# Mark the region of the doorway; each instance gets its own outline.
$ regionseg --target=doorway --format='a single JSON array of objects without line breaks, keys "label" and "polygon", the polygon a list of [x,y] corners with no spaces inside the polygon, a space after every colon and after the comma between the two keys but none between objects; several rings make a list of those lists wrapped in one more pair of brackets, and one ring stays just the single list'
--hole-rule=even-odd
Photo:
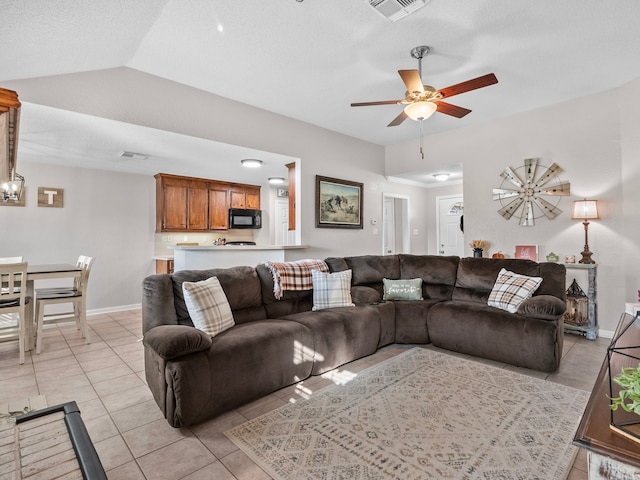
[{"label": "doorway", "polygon": [[409,201],[409,198],[406,196],[383,193],[383,219],[382,224],[383,255],[388,255],[400,253],[410,253]]},{"label": "doorway", "polygon": [[436,196],[437,212],[437,236],[438,254],[448,256],[453,255],[461,257],[464,256],[464,228],[463,223],[464,221],[463,196],[461,195]]}]

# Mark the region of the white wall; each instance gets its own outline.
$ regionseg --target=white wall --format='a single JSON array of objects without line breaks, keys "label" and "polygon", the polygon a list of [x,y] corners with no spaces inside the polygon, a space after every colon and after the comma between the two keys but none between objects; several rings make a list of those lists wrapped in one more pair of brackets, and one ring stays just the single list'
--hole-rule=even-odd
[{"label": "white wall", "polygon": [[[72,168],[29,163],[20,159],[19,171],[27,179],[26,205],[22,207],[0,206],[0,223],[2,230],[0,237],[0,256],[22,256],[32,264],[75,263],[80,254],[95,257],[89,282],[88,309],[99,309],[140,303],[142,278],[156,269],[153,261],[155,218],[155,185],[153,177],[117,173],[108,171]],[[37,187],[64,188],[64,208],[37,207]]]},{"label": "white wall", "polygon": [[[635,301],[640,282],[640,274],[634,273],[640,256],[638,252],[640,196],[638,190],[640,143],[637,133],[640,123],[637,119],[637,112],[640,107],[640,80],[620,89],[559,104],[508,118],[427,137],[425,141],[425,161],[445,165],[459,162],[464,165],[465,239],[483,239],[490,242],[489,253],[500,250],[512,257],[516,244],[538,244],[541,259],[552,251],[560,255],[573,254],[579,259],[584,243],[584,230],[581,222],[571,219],[572,201],[585,197],[598,200],[601,220],[592,221],[589,228],[589,246],[598,265],[599,322],[602,330],[613,331],[627,301]],[[571,182],[572,196],[562,198],[558,206],[564,212],[553,220],[537,219],[535,227],[519,227],[517,219],[506,220],[497,213],[501,203],[492,199],[492,188],[501,186],[500,175],[506,166],[518,167],[529,157],[539,157],[542,165],[548,166],[555,162],[564,169],[559,179]],[[396,169],[416,169],[415,144],[407,143],[387,148],[386,161]],[[572,279],[576,271],[568,271],[567,278]],[[466,245],[466,254],[471,255],[470,247]],[[587,285],[578,280],[586,291]]]}]

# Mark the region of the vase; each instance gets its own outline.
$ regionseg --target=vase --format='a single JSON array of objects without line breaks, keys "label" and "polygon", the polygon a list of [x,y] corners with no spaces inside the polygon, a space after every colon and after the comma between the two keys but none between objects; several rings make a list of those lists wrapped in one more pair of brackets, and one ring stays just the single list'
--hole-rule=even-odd
[{"label": "vase", "polygon": [[473,251],[473,257],[475,257],[482,258],[483,254],[483,249],[481,248],[474,248]]}]

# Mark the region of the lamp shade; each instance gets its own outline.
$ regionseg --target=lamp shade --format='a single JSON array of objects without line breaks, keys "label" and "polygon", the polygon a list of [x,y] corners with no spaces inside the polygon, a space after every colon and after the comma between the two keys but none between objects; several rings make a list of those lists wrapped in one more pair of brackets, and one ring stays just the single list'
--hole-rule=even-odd
[{"label": "lamp shade", "polygon": [[404,109],[405,114],[410,118],[417,121],[426,119],[430,117],[437,109],[437,105],[435,103],[426,101],[419,101],[407,105]]},{"label": "lamp shade", "polygon": [[573,210],[572,219],[583,220],[599,219],[598,211],[597,206],[597,200],[587,200],[585,199],[583,200],[574,201],[574,205]]}]

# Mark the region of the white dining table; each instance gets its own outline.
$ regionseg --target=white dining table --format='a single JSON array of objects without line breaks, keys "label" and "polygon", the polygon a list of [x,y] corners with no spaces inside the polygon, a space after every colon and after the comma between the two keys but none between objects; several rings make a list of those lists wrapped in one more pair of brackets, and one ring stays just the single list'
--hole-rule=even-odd
[{"label": "white dining table", "polygon": [[34,294],[35,290],[34,283],[37,280],[57,279],[68,278],[79,278],[83,270],[74,264],[28,264],[27,269],[27,288],[26,295],[31,297],[31,301],[27,304],[26,313],[27,338],[25,340],[25,349],[30,350],[34,348],[35,342],[34,336],[35,332],[34,318],[35,302]]}]

